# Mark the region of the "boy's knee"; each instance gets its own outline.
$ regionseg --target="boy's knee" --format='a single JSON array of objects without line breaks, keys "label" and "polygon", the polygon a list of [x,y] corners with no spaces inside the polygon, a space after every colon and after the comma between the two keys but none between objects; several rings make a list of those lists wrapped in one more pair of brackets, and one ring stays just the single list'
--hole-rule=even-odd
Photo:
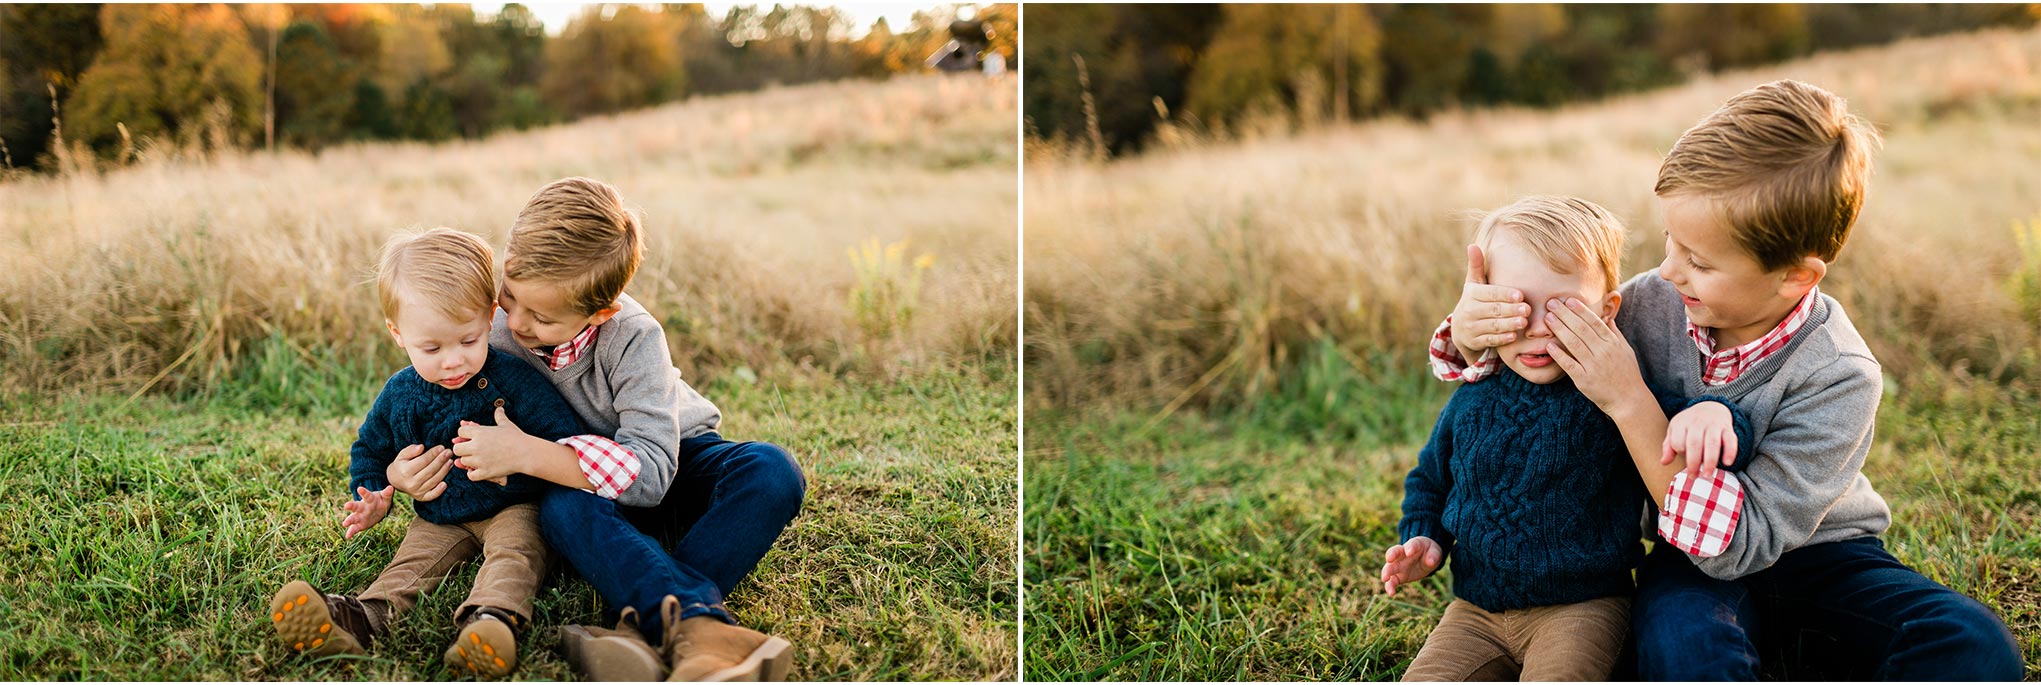
[{"label": "boy's knee", "polygon": [[787,508],[790,516],[798,511],[805,497],[806,481],[798,462],[783,448],[775,444],[759,442],[750,444],[747,451],[758,489],[764,497]]},{"label": "boy's knee", "polygon": [[1947,638],[1960,645],[1955,651],[1962,656],[1946,665],[1950,670],[1941,674],[1957,680],[1988,681],[2017,681],[2023,679],[2025,669],[2019,645],[2001,619],[1985,605],[1967,596],[1955,594],[1941,612],[1941,621],[1934,621],[1948,633]]}]

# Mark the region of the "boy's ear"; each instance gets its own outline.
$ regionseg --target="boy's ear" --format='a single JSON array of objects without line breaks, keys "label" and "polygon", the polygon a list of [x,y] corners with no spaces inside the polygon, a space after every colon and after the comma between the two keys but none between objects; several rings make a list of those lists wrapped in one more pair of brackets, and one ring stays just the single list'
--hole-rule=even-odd
[{"label": "boy's ear", "polygon": [[1798,262],[1785,268],[1785,272],[1778,292],[1781,297],[1796,301],[1803,297],[1825,277],[1827,263],[1817,257],[1807,256]]},{"label": "boy's ear", "polygon": [[621,305],[617,303],[612,304],[598,311],[591,316],[588,325],[599,326],[605,323],[621,310]]},{"label": "boy's ear", "polygon": [[1602,318],[1613,326],[1613,320],[1620,308],[1622,297],[1619,292],[1611,291],[1604,297],[1602,308]]},{"label": "boy's ear", "polygon": [[397,344],[403,345],[401,335],[394,323],[386,319],[385,324],[388,331]]}]

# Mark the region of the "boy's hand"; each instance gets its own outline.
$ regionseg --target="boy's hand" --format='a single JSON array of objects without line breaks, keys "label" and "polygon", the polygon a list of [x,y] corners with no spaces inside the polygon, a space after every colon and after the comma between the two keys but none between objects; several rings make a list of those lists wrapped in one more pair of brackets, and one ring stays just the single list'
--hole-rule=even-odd
[{"label": "boy's hand", "polygon": [[345,529],[344,539],[350,539],[355,535],[374,527],[386,516],[391,506],[393,486],[379,491],[370,491],[363,487],[356,488],[360,499],[347,502],[342,506],[350,513],[341,521]]},{"label": "boy's hand", "polygon": [[1387,594],[1393,596],[1398,586],[1412,583],[1427,577],[1437,569],[1443,560],[1443,550],[1436,542],[1426,536],[1416,536],[1402,544],[1390,548],[1385,555],[1385,563],[1381,572],[1381,580],[1384,584]]},{"label": "boy's hand", "polygon": [[1527,327],[1531,307],[1524,303],[1522,292],[1514,288],[1486,284],[1485,259],[1478,244],[1467,247],[1468,267],[1462,294],[1452,313],[1450,335],[1468,363],[1473,363],[1482,351],[1509,343]]},{"label": "boy's hand", "polygon": [[1718,461],[1722,464],[1734,464],[1737,450],[1737,439],[1730,410],[1719,402],[1705,401],[1694,405],[1678,413],[1669,423],[1661,457],[1661,464],[1670,464],[1675,457],[1683,455],[1686,460],[1685,472],[1690,480],[1697,476],[1713,478]]},{"label": "boy's hand", "polygon": [[1547,323],[1559,344],[1548,348],[1549,353],[1564,369],[1580,391],[1606,413],[1613,415],[1626,403],[1642,394],[1655,407],[1643,382],[1634,351],[1618,331],[1590,310],[1582,300],[1568,297],[1564,303],[1547,299]]},{"label": "boy's hand", "polygon": [[395,489],[420,502],[433,500],[443,494],[446,488],[444,480],[452,468],[451,452],[444,446],[434,446],[428,451],[421,445],[411,445],[398,453],[386,470],[386,477]]},{"label": "boy's hand", "polygon": [[470,481],[507,482],[507,476],[523,472],[519,459],[531,442],[535,440],[550,445],[551,443],[528,435],[512,422],[503,408],[497,407],[496,412],[496,426],[487,426],[462,420],[453,449],[457,459],[455,464],[467,470]]}]

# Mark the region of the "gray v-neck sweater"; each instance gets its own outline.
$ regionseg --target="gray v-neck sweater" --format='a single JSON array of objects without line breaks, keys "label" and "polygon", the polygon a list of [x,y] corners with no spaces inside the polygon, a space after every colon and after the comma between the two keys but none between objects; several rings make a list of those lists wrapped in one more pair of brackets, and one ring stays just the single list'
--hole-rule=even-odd
[{"label": "gray v-neck sweater", "polygon": [[1880,534],[1890,526],[1890,508],[1861,472],[1872,443],[1875,416],[1883,391],[1880,365],[1837,301],[1817,290],[1809,317],[1787,346],[1722,386],[1703,386],[1700,352],[1686,330],[1687,320],[1678,292],[1653,270],[1634,277],[1621,287],[1623,299],[1615,324],[1636,351],[1644,380],[1657,391],[1691,397],[1714,395],[1729,398],[1749,415],[1756,444],[1738,447],[1739,461],[1750,459],[1736,476],[1745,490],[1739,521],[1728,548],[1717,557],[1691,557],[1701,571],[1720,580],[1738,578],[1770,567],[1784,553],[1804,546]]},{"label": "gray v-neck sweater", "polygon": [[677,471],[677,451],[680,441],[717,430],[721,416],[716,406],[684,382],[672,361],[662,324],[629,295],[619,296],[620,311],[599,327],[591,351],[557,372],[550,369],[542,358],[515,342],[508,332],[506,314],[499,308],[492,325],[490,345],[527,363],[552,382],[590,431],[613,439],[640,459],[639,476],[614,500],[621,506],[650,507],[661,503]]}]

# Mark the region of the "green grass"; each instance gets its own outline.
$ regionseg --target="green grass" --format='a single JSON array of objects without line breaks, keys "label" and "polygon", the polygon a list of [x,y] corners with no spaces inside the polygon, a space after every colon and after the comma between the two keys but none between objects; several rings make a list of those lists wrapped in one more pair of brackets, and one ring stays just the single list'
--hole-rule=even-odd
[{"label": "green grass", "polygon": [[[1378,680],[1399,678],[1452,597],[1443,573],[1388,598],[1376,581],[1383,551],[1395,541],[1404,477],[1451,387],[1416,376],[1368,379],[1346,365],[1291,375],[1283,389],[1248,408],[1176,414],[1154,422],[1155,412],[1029,410],[1025,474],[1026,677],[1031,680]],[[1892,553],[1931,578],[1977,598],[1998,612],[2020,639],[2031,681],[2041,669],[2041,413],[2041,392],[1950,379],[1890,389],[1867,474],[1894,510],[1895,526],[1883,537]],[[1348,418],[1324,409],[1344,405],[1358,408]]]},{"label": "green grass", "polygon": [[[0,397],[0,629],[0,680],[408,680],[452,678],[438,657],[453,634],[449,616],[473,580],[471,563],[399,621],[367,657],[301,658],[279,645],[265,615],[269,594],[291,578],[304,578],[330,591],[359,591],[387,564],[410,514],[408,502],[370,533],[343,541],[339,529],[348,445],[382,375],[348,376],[280,361],[253,365],[230,385],[205,397],[113,396]],[[1011,369],[989,373],[933,371],[881,388],[825,379],[746,383],[733,379],[701,388],[725,411],[725,437],[778,442],[800,459],[811,483],[804,510],[755,572],[727,600],[744,624],[791,640],[798,651],[795,679],[1004,679],[1016,675],[1015,403]],[[601,602],[585,582],[560,576],[540,589],[535,629],[522,639],[519,679],[572,679],[550,627],[597,620]]]}]

